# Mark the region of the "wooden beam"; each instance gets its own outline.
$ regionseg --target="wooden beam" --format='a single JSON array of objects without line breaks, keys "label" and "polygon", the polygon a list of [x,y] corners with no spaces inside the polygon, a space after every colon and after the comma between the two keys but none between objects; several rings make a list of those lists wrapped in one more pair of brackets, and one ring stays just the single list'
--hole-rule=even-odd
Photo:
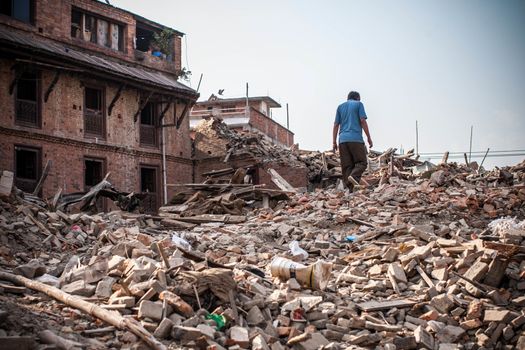
[{"label": "wooden beam", "polygon": [[55,73],[54,77],[52,81],[46,91],[44,97],[44,102],[47,102],[50,95],[57,83],[59,79],[60,74],[60,70],[56,70]]},{"label": "wooden beam", "polygon": [[110,103],[108,107],[108,116],[111,116],[113,108],[116,102],[121,95],[122,92],[125,87],[125,84],[121,84],[123,85],[120,85],[115,95]]},{"label": "wooden beam", "polygon": [[85,70],[69,67],[64,66],[60,65],[56,65],[47,63],[24,59],[16,59],[16,62],[20,62],[25,63],[32,65],[37,66],[62,70],[65,70],[75,72],[85,72]]},{"label": "wooden beam", "polygon": [[49,158],[47,161],[41,177],[40,178],[38,183],[33,192],[33,195],[38,195],[49,172],[52,165],[52,162]]},{"label": "wooden beam", "polygon": [[23,66],[17,70],[15,74],[15,77],[11,83],[9,87],[9,94],[12,95],[14,91],[14,88],[17,86],[18,82],[23,74],[26,70],[27,69]]},{"label": "wooden beam", "polygon": [[189,101],[188,100],[182,112],[180,117],[177,118],[176,125],[176,129],[179,129],[182,124],[182,122],[187,114],[188,114],[189,107],[193,104]]},{"label": "wooden beam", "polygon": [[134,122],[136,123],[139,115],[146,105],[153,94],[153,91],[150,91],[146,99],[142,102],[134,116]]},{"label": "wooden beam", "polygon": [[404,308],[411,307],[417,303],[417,301],[406,299],[402,299],[400,300],[396,300],[374,301],[370,301],[357,304],[356,306],[363,311],[368,312],[383,310],[391,309],[395,307],[396,308]]},{"label": "wooden beam", "polygon": [[159,116],[159,124],[163,119],[164,115],[166,114],[170,107],[172,102],[170,101],[168,101],[165,107],[162,111],[160,115]]}]

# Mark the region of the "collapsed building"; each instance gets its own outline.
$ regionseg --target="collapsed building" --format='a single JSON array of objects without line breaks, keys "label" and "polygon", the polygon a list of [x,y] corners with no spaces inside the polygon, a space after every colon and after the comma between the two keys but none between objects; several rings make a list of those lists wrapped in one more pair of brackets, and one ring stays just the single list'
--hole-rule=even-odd
[{"label": "collapsed building", "polygon": [[[184,34],[122,9],[94,0],[22,0],[1,2],[0,15],[0,102],[3,106],[0,118],[0,168],[14,171],[15,186],[27,192],[49,197],[58,192],[68,193],[86,191],[103,179],[106,173],[111,173],[110,179],[116,187],[128,192],[148,192],[148,199],[143,201],[143,211],[155,211],[170,195],[170,190],[165,186],[167,182],[190,182],[192,177],[191,146],[187,114],[198,97],[197,92],[177,81],[181,73],[181,39]],[[49,178],[42,184],[37,184],[44,174]]]},{"label": "collapsed building", "polygon": [[207,101],[200,101],[195,104],[190,114],[190,128],[194,129],[202,119],[219,118],[231,129],[242,132],[246,131],[253,132],[258,132],[272,143],[287,147],[291,147],[294,143],[294,134],[289,128],[282,125],[272,118],[272,108],[281,108],[281,105],[269,96],[250,97],[240,98],[220,98],[216,95],[212,94]]}]

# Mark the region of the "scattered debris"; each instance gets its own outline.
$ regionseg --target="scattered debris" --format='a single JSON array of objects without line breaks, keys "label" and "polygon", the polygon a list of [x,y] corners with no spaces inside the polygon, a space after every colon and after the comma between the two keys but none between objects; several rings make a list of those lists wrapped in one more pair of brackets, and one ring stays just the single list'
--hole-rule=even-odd
[{"label": "scattered debris", "polygon": [[[392,152],[374,156],[377,167],[371,166],[362,189],[350,194],[333,187],[302,193],[268,189],[239,182],[242,173],[230,172],[228,183],[217,181],[185,185],[175,204],[162,208],[158,216],[120,211],[99,214],[56,212],[18,197],[15,191],[6,190],[0,202],[0,342],[28,348],[34,343],[50,343],[56,347],[113,348],[136,348],[140,342],[154,349],[172,348],[333,349],[349,348],[408,349],[420,348],[435,349],[478,348],[519,348],[525,340],[525,163],[484,173],[456,163],[442,164],[414,173],[407,166],[420,166],[408,157],[398,158]],[[263,205],[265,195],[271,198],[267,206]]]}]

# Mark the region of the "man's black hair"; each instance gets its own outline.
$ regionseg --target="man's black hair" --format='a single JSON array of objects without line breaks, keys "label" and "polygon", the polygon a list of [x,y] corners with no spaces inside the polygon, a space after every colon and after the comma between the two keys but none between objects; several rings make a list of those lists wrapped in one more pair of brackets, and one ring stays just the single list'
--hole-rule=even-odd
[{"label": "man's black hair", "polygon": [[360,101],[360,94],[356,91],[351,91],[348,95],[348,100],[353,100]]}]

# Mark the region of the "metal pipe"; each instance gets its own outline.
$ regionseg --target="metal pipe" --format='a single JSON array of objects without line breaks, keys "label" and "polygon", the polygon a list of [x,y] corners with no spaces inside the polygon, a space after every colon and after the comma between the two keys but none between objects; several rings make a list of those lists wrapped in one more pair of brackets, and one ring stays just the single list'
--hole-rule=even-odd
[{"label": "metal pipe", "polygon": [[490,148],[488,148],[480,164],[479,168],[480,170],[490,150]]},{"label": "metal pipe", "polygon": [[469,163],[471,162],[472,146],[473,129],[473,126],[471,126],[470,140],[469,155]]},{"label": "metal pipe", "polygon": [[418,140],[418,122],[416,119],[416,157],[420,156],[419,155]]},{"label": "metal pipe", "polygon": [[246,112],[246,117],[249,117],[249,86],[247,81],[246,83],[246,109],[245,114]]},{"label": "metal pipe", "polygon": [[167,200],[167,176],[166,161],[166,157],[165,136],[165,129],[163,126],[161,129],[162,149],[162,163],[163,183],[163,192],[164,196],[163,201],[164,205],[166,205],[168,201]]},{"label": "metal pipe", "polygon": [[198,85],[196,91],[198,92],[200,87],[203,76],[203,73],[201,73]]},{"label": "metal pipe", "polygon": [[287,119],[287,128],[289,131],[289,108],[288,103],[286,103],[286,107]]}]

